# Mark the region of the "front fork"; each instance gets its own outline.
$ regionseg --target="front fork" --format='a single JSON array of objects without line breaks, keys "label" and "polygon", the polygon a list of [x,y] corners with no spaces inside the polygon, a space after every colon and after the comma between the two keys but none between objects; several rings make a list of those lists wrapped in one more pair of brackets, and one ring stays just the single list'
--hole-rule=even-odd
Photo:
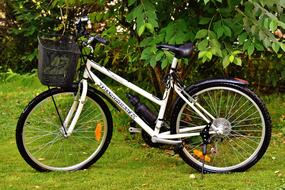
[{"label": "front fork", "polygon": [[[67,137],[71,135],[73,131],[81,113],[85,102],[88,89],[87,79],[82,79],[80,83],[79,84],[78,90],[74,98],[73,104],[72,105],[63,123],[63,127],[65,132],[66,131],[68,132],[64,135]],[[70,122],[70,126],[69,124]]]}]

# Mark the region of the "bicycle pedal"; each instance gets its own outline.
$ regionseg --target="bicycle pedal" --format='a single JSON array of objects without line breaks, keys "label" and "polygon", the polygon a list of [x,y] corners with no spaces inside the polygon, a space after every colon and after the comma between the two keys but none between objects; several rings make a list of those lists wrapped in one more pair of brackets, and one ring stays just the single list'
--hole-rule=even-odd
[{"label": "bicycle pedal", "polygon": [[141,128],[137,128],[136,125],[137,125],[135,121],[133,119],[130,123],[130,125],[129,129],[128,129],[131,135],[135,134],[136,133],[141,133]]},{"label": "bicycle pedal", "polygon": [[132,127],[128,127],[130,128],[128,129],[131,134],[137,133],[141,133],[142,129],[141,131],[141,128]]}]

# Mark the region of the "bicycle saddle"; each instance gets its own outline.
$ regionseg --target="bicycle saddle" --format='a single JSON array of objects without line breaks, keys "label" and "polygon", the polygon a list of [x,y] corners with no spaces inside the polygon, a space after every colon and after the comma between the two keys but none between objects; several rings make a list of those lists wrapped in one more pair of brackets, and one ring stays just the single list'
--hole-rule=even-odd
[{"label": "bicycle saddle", "polygon": [[174,53],[176,58],[186,58],[190,57],[194,49],[193,45],[190,41],[190,43],[188,43],[181,45],[167,45],[169,44],[161,45],[156,45],[157,49],[162,49],[168,51],[170,51]]}]

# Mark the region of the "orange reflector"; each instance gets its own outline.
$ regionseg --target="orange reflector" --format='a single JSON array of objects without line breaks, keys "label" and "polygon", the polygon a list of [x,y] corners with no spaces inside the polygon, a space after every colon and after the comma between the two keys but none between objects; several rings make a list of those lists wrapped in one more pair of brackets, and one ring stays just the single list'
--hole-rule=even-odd
[{"label": "orange reflector", "polygon": [[207,155],[205,155],[205,159],[204,158],[202,151],[195,149],[193,151],[194,155],[198,157],[202,160],[205,160],[206,162],[210,162],[211,160],[211,158]]},{"label": "orange reflector", "polygon": [[102,127],[101,123],[97,123],[95,131],[95,137],[97,141],[100,141],[102,134]]},{"label": "orange reflector", "polygon": [[248,85],[250,83],[246,80],[238,78],[234,78],[235,80],[240,81],[240,82],[245,84]]}]

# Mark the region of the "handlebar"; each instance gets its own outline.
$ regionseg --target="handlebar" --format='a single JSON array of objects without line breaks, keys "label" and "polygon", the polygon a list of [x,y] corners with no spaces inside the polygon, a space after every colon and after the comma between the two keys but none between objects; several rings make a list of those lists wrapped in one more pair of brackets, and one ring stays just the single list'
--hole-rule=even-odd
[{"label": "handlebar", "polygon": [[94,36],[92,36],[89,38],[87,43],[90,44],[94,43],[95,40],[95,44],[97,42],[101,43],[105,45],[108,45],[110,43],[105,39],[103,38],[98,35]]},{"label": "handlebar", "polygon": [[92,46],[96,45],[97,42],[101,43],[105,45],[109,44],[109,42],[105,39],[101,37],[98,35],[93,36],[89,36],[87,31],[86,30],[86,26],[90,20],[88,20],[90,19],[86,16],[80,18],[75,22],[77,30],[77,35],[78,37],[83,36],[88,36],[88,39],[87,44],[83,44],[86,45],[92,45]]},{"label": "handlebar", "polygon": [[80,18],[76,21],[75,22],[76,26],[77,25],[81,23],[84,22],[88,23],[89,19],[87,16],[84,16]]}]

